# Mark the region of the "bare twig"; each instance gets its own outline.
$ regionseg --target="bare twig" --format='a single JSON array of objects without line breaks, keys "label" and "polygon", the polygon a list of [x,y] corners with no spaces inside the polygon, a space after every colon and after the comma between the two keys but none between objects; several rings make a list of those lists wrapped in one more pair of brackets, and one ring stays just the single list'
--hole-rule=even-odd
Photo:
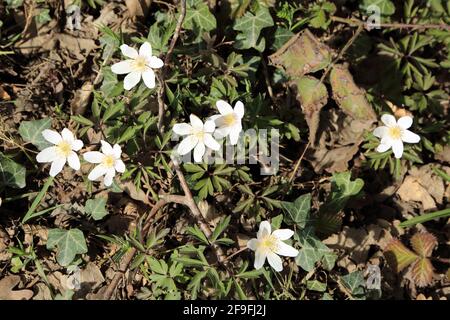
[{"label": "bare twig", "polygon": [[186,0],[181,0],[181,11],[177,23],[174,34],[172,38],[166,55],[164,61],[164,66],[162,70],[160,75],[158,76],[158,80],[160,84],[157,94],[158,106],[158,118],[157,127],[160,133],[163,134],[163,121],[165,106],[163,98],[165,90],[165,83],[164,85],[166,68],[169,63],[170,63],[171,57],[180,34],[183,22],[185,18],[186,14]]},{"label": "bare twig", "polygon": [[294,179],[299,168],[301,162],[304,157],[307,150],[310,144],[310,142],[308,142],[305,147],[305,148],[302,153],[300,157],[296,163],[296,164],[292,173],[291,174],[289,181],[290,185],[292,183]]},{"label": "bare twig", "polygon": [[[441,29],[450,30],[450,25],[444,24],[417,24],[395,23],[382,23],[375,25],[378,27],[383,28],[406,29]],[[362,25],[366,29],[370,30],[373,29],[374,25],[355,18],[351,18],[351,19],[334,16],[330,17],[334,21],[347,24],[353,26],[358,26]]]}]

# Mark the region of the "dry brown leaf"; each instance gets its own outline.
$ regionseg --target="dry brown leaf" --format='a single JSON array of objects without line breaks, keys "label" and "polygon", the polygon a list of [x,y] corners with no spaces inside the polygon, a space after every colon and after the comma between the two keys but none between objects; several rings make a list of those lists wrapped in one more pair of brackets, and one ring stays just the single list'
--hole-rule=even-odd
[{"label": "dry brown leaf", "polygon": [[80,89],[76,91],[74,97],[70,103],[71,111],[73,115],[83,115],[85,112],[87,107],[94,87],[90,81],[86,81]]},{"label": "dry brown leaf", "polygon": [[[427,191],[434,199],[438,204],[442,204],[444,196],[445,190],[445,185],[443,179],[432,171],[432,167],[436,167],[436,164],[429,164],[419,167],[414,167],[409,171],[409,175],[413,176]],[[437,166],[440,170],[446,171],[450,173],[450,168],[443,166]]]},{"label": "dry brown leaf", "polygon": [[131,198],[135,200],[140,201],[148,205],[151,205],[147,195],[146,196],[145,192],[140,189],[137,189],[133,182],[131,181],[125,181],[127,182],[122,182],[119,184],[120,188],[126,192]]},{"label": "dry brown leaf", "polygon": [[276,52],[269,57],[272,64],[283,69],[288,76],[292,78],[298,78],[308,73],[317,71],[325,68],[331,62],[332,56],[332,52],[330,48],[318,40],[310,31],[306,29],[302,32],[293,36],[291,39]]},{"label": "dry brown leaf", "polygon": [[143,17],[147,16],[150,7],[152,2],[152,0],[125,0],[126,5],[128,10],[128,13],[130,17]]},{"label": "dry brown leaf", "polygon": [[430,195],[426,189],[417,181],[417,179],[411,176],[407,176],[403,183],[397,191],[397,193],[402,200],[407,202],[412,201],[421,202],[424,210],[428,210],[436,208],[436,204],[434,200]]},{"label": "dry brown leaf", "polygon": [[20,281],[20,277],[16,275],[9,275],[0,280],[0,300],[27,300],[31,299],[33,295],[33,291],[25,289],[21,290],[12,290],[18,285]]},{"label": "dry brown leaf", "polygon": [[1,85],[0,86],[0,100],[7,101],[11,100],[11,98],[9,94],[5,91]]},{"label": "dry brown leaf", "polygon": [[329,150],[325,148],[309,149],[309,152],[306,153],[306,159],[311,162],[315,172],[319,173],[324,170],[330,173],[340,172],[348,170],[348,163],[358,151],[359,149],[357,145],[349,146],[340,147],[333,149]]}]

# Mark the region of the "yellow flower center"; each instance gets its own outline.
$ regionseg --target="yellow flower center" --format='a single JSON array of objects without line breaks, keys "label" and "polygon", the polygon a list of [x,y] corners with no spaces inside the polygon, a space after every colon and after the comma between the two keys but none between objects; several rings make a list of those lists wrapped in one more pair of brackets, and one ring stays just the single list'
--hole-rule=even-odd
[{"label": "yellow flower center", "polygon": [[222,117],[222,121],[225,126],[233,126],[236,122],[236,118],[234,114],[232,113],[225,115]]},{"label": "yellow flower center", "polygon": [[394,127],[389,128],[388,132],[389,136],[393,139],[400,139],[402,134],[402,129],[400,127],[396,126]]},{"label": "yellow flower center", "polygon": [[138,57],[133,61],[132,65],[135,71],[145,71],[147,67],[147,62],[145,58],[143,57]]},{"label": "yellow flower center", "polygon": [[198,130],[197,132],[197,130],[193,132],[194,136],[200,140],[201,141],[203,141],[204,137],[204,133],[205,134],[203,130]]},{"label": "yellow flower center", "polygon": [[277,250],[278,246],[278,240],[275,236],[271,235],[269,235],[260,240],[259,244],[259,248],[265,251],[268,251],[273,252]]},{"label": "yellow flower center", "polygon": [[62,156],[67,157],[70,153],[72,149],[70,144],[64,140],[57,145],[57,152]]},{"label": "yellow flower center", "polygon": [[105,156],[102,162],[104,166],[108,168],[112,168],[114,166],[115,162],[115,158],[111,155],[106,155],[108,156]]}]

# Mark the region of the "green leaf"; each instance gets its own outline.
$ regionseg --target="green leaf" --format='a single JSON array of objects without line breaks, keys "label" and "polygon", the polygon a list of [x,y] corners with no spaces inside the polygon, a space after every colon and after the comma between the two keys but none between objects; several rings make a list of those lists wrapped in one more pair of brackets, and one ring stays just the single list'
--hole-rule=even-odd
[{"label": "green leaf", "polygon": [[52,249],[57,248],[56,257],[58,263],[62,266],[68,266],[74,259],[77,254],[82,254],[87,252],[87,248],[84,236],[81,230],[75,228],[75,229],[66,230],[62,229],[50,229],[48,233],[47,249]]},{"label": "green leaf", "polygon": [[264,39],[260,39],[260,34],[262,29],[268,27],[275,25],[268,9],[266,8],[260,7],[258,11],[254,15],[248,11],[243,17],[237,19],[232,29],[242,32],[236,38],[236,47],[239,49],[245,49],[254,48],[260,51],[264,50],[265,43]]},{"label": "green leaf", "polygon": [[319,292],[323,292],[325,291],[327,287],[326,284],[321,282],[317,280],[308,280],[306,283],[307,289],[310,290]]},{"label": "green leaf", "polygon": [[26,179],[25,181],[26,174],[26,170],[24,166],[15,162],[9,158],[5,156],[0,152],[0,188],[6,187],[19,188],[24,188],[26,184]]},{"label": "green leaf", "polygon": [[311,194],[300,195],[294,202],[282,202],[282,207],[285,211],[284,220],[286,224],[291,225],[296,225],[300,227],[300,228],[304,228],[309,219],[310,208],[311,204]]},{"label": "green leaf", "polygon": [[302,247],[298,255],[295,260],[298,265],[308,272],[314,270],[315,266],[317,262],[322,262],[324,269],[331,270],[334,266],[335,262],[337,258],[337,255],[317,238],[314,234],[313,228],[309,227],[299,231],[295,236],[299,242]]},{"label": "green leaf", "polygon": [[359,194],[362,189],[364,185],[364,181],[359,178],[351,182],[351,172],[333,173],[331,192],[331,196],[329,200],[323,205],[320,211],[323,212],[338,212],[342,210],[345,206],[347,202],[350,198],[355,196]]},{"label": "green leaf", "polygon": [[366,11],[367,11],[370,6],[377,6],[380,10],[380,14],[383,16],[389,16],[394,14],[395,12],[395,7],[394,3],[390,0],[363,0],[361,6],[360,4],[360,9]]},{"label": "green leaf", "polygon": [[100,220],[105,217],[108,213],[106,209],[107,198],[96,198],[94,199],[90,199],[86,201],[85,208],[84,208],[86,213],[90,215],[93,219],[97,221]]},{"label": "green leaf", "polygon": [[214,230],[212,235],[211,238],[211,242],[215,242],[217,239],[224,231],[228,226],[230,222],[231,216],[228,216],[223,219],[221,219]]},{"label": "green leaf", "polygon": [[46,141],[42,135],[42,131],[51,127],[51,118],[44,118],[46,119],[27,121],[22,121],[19,127],[19,133],[26,142],[31,143],[36,146],[40,150],[41,150],[52,145],[47,141]]},{"label": "green leaf", "polygon": [[210,12],[208,6],[204,3],[198,2],[195,7],[191,7],[187,8],[186,13],[185,19],[183,23],[183,28],[189,30],[193,30],[197,28],[202,29],[206,31],[211,31],[217,27],[217,23],[214,15]]},{"label": "green leaf", "polygon": [[355,271],[345,276],[341,276],[339,280],[340,284],[344,286],[353,299],[358,300],[365,300],[365,283],[363,275],[364,274],[360,271]]}]

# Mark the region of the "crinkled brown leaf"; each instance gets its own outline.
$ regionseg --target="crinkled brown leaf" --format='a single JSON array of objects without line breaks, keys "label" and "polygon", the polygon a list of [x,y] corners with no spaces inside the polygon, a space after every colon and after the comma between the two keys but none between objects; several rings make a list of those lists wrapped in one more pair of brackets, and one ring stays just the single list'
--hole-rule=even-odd
[{"label": "crinkled brown leaf", "polygon": [[330,81],[333,92],[333,98],[344,112],[356,120],[369,120],[374,121],[376,120],[376,116],[365,95],[365,91],[358,87],[355,83],[351,74],[346,66],[342,65],[335,65],[330,74]]},{"label": "crinkled brown leaf", "polygon": [[384,251],[385,255],[390,261],[399,273],[401,271],[418,259],[418,256],[414,252],[410,250],[405,246],[403,244],[400,240],[396,239],[392,239],[386,247]]},{"label": "crinkled brown leaf", "polygon": [[331,63],[332,57],[332,52],[330,48],[321,42],[308,30],[304,30],[303,32],[295,35],[284,45],[276,52],[269,57],[272,64],[283,69],[288,76],[292,78],[302,77],[303,75],[323,69]]},{"label": "crinkled brown leaf", "polygon": [[309,140],[312,145],[315,143],[317,130],[319,126],[320,115],[320,111],[326,104],[328,100],[328,93],[324,84],[317,79],[311,76],[305,76],[294,82],[297,88],[297,96],[309,128]]},{"label": "crinkled brown leaf", "polygon": [[412,278],[415,284],[420,287],[424,287],[430,285],[433,279],[434,272],[433,267],[429,259],[427,258],[420,258],[420,259],[416,261],[413,265],[411,269],[411,272]]},{"label": "crinkled brown leaf", "polygon": [[430,257],[433,251],[437,244],[437,240],[433,234],[426,232],[417,232],[411,239],[411,244],[415,252],[419,254],[422,257]]},{"label": "crinkled brown leaf", "polygon": [[25,290],[13,290],[16,285],[20,283],[20,277],[16,275],[9,275],[0,280],[0,300],[30,300],[33,295],[33,291],[24,289]]}]

